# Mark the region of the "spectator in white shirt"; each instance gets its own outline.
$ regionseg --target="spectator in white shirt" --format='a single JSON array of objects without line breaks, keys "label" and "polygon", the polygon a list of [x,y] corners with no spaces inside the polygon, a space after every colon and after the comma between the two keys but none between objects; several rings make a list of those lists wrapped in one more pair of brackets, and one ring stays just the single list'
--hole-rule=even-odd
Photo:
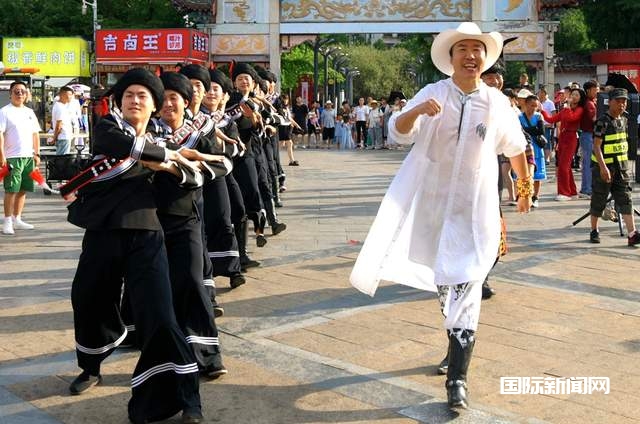
[{"label": "spectator in white shirt", "polygon": [[52,142],[56,147],[56,155],[64,155],[70,153],[70,145],[73,135],[76,119],[76,115],[70,106],[73,98],[73,91],[69,86],[65,86],[60,89],[58,94],[59,100],[54,104],[52,112],[52,124],[54,131]]},{"label": "spectator in white shirt", "polygon": [[[553,132],[554,124],[546,123],[548,122],[544,121],[545,137],[548,142],[546,147],[544,148],[545,156],[545,161],[548,166],[550,162],[551,151],[553,150]],[[545,88],[541,87],[538,93],[538,98],[540,102],[540,106],[542,110],[544,110],[551,115],[555,114],[556,110],[554,102],[548,98],[548,94]]]},{"label": "spectator in white shirt", "polygon": [[353,112],[355,117],[356,134],[356,138],[357,148],[364,148],[367,138],[367,131],[366,124],[370,110],[369,106],[365,105],[365,99],[361,97],[359,100],[359,104],[355,107]]}]

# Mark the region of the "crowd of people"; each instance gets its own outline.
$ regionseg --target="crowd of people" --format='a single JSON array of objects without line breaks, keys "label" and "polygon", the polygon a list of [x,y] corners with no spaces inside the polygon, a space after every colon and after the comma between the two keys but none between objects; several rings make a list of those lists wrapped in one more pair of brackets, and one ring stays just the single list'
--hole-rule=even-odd
[{"label": "crowd of people", "polygon": [[[357,105],[350,105],[347,100],[343,101],[338,110],[334,109],[333,101],[327,100],[324,105],[317,101],[312,102],[307,106],[302,97],[298,96],[291,110],[295,126],[293,130],[293,140],[297,146],[304,148],[319,148],[347,150],[352,149],[386,149],[395,148],[399,145],[388,138],[388,122],[393,113],[399,112],[406,103],[404,96],[400,94],[389,98],[389,103],[385,97],[378,100],[368,97],[365,102],[365,97],[359,98]],[[291,160],[289,165],[299,165],[295,161]]]},{"label": "crowd of people", "polygon": [[[578,199],[591,199],[590,212],[592,219],[590,242],[600,243],[597,222],[599,218],[616,220],[619,213],[624,221],[628,234],[628,245],[640,244],[640,234],[636,231],[631,205],[627,134],[628,123],[624,112],[627,108],[628,92],[624,89],[606,85],[601,91],[606,94],[608,109],[598,115],[596,102],[601,86],[597,80],[589,80],[581,85],[577,82],[573,82],[555,94],[554,101],[549,100],[547,90],[541,87],[535,95],[525,73],[520,80],[521,85],[513,89],[504,89],[504,93],[510,98],[512,106],[527,136],[527,155],[534,181],[533,208],[539,207],[539,195],[542,182],[547,180],[547,168],[554,162],[556,174],[556,192],[555,201],[563,202]],[[507,190],[506,205],[515,205],[514,180],[508,163],[503,155],[500,159],[501,167],[500,192]],[[489,85],[502,89],[504,67],[494,66],[482,74],[483,80]],[[574,178],[574,170],[581,170],[579,189]],[[615,207],[608,206],[610,193],[615,203]],[[614,135],[606,134],[612,128],[617,128]]]},{"label": "crowd of people", "polygon": [[[378,100],[360,98],[356,107],[344,102],[336,112],[331,101],[307,107],[299,96],[291,106],[289,96],[276,93],[277,76],[264,68],[236,62],[226,73],[192,64],[158,76],[140,67],[127,71],[107,93],[113,106],[95,123],[91,165],[60,188],[61,194],[70,201],[68,221],[86,230],[71,293],[77,358],[81,371],[68,388],[72,395],[83,394],[102,381],[101,364],[115,349],[128,344],[141,350],[132,378],[128,415],[133,424],[161,420],[182,412],[183,423],[200,423],[203,419],[199,390],[199,378],[216,379],[227,373],[215,319],[225,313],[216,296],[216,277],[228,278],[231,289],[244,285],[247,269],[261,266],[247,254],[250,239],[261,249],[271,238],[288,229],[277,217],[286,180],[279,153],[281,143],[286,148],[290,166],[297,166],[293,146],[297,140],[302,146],[382,149],[394,144],[413,146],[391,185],[351,274],[352,285],[373,296],[381,279],[437,292],[449,343],[447,353],[439,368],[446,376],[447,397],[450,408],[467,407],[467,374],[476,339],[481,299],[492,293],[486,278],[504,250],[504,227],[499,209],[503,188],[520,213],[539,206],[540,188],[551,160],[556,162],[558,202],[578,196],[571,167],[580,142],[583,160],[581,195],[591,198],[591,242],[599,243],[598,222],[611,192],[627,226],[629,246],[640,244],[640,234],[635,229],[629,192],[625,107],[629,95],[623,88],[608,89],[608,111],[597,117],[594,100],[600,85],[590,80],[581,87],[569,87],[552,106],[544,89],[534,94],[524,79],[519,89],[502,91],[504,68],[497,63],[504,43],[499,33],[482,33],[474,23],[466,22],[435,37],[431,52],[434,65],[450,78],[425,86],[410,102],[400,96]],[[20,219],[26,192],[34,189],[29,172],[39,165],[39,126],[32,111],[24,105],[27,89],[23,82],[11,84],[11,104],[0,110],[0,166],[6,169],[4,234],[33,227]],[[54,117],[56,142],[65,141]],[[67,104],[67,89],[60,90],[60,104]]]}]

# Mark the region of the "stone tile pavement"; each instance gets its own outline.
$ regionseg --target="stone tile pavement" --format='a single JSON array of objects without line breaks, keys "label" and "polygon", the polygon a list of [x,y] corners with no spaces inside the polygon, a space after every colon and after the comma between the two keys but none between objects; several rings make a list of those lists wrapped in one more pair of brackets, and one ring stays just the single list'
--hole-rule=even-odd
[{"label": "stone tile pavement", "polygon": [[[250,271],[247,285],[231,291],[225,278],[216,279],[226,314],[218,322],[228,375],[216,382],[203,382],[201,388],[205,417],[211,423],[534,423],[630,423],[640,421],[640,249],[628,248],[614,223],[601,224],[601,245],[589,244],[587,220],[574,227],[570,223],[587,211],[588,201],[554,202],[555,183],[545,183],[540,208],[527,215],[518,215],[511,206],[505,208],[511,250],[490,277],[498,295],[483,303],[477,346],[469,374],[471,409],[458,414],[447,411],[443,377],[434,373],[447,345],[435,295],[397,285],[384,284],[373,299],[349,287],[348,275],[382,197],[405,152],[399,151],[344,152],[319,150],[295,152],[301,167],[287,167],[287,189],[280,215],[290,228],[260,249],[252,246],[253,256],[263,261],[262,269]],[[76,373],[70,290],[83,232],[67,223],[63,201],[40,193],[30,194],[24,217],[38,228],[0,237],[0,424],[125,423],[130,378],[136,359],[135,351],[118,351],[104,364],[104,384],[83,396],[70,397],[66,389]],[[610,393],[500,395],[500,376],[538,377],[610,377]]]}]

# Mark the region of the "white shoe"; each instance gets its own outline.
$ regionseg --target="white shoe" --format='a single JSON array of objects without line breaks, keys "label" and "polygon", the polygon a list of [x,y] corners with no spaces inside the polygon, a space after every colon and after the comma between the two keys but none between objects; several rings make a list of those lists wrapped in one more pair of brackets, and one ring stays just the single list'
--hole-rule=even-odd
[{"label": "white shoe", "polygon": [[531,207],[533,208],[537,208],[539,207],[539,203],[537,198],[536,200],[533,200],[532,203]]},{"label": "white shoe", "polygon": [[3,223],[2,233],[6,235],[15,235],[12,219],[8,218],[10,219],[5,219]]},{"label": "white shoe", "polygon": [[559,194],[561,195],[557,195],[555,198],[556,201],[568,201],[572,199],[570,196],[563,195]]},{"label": "white shoe", "polygon": [[25,222],[20,219],[19,220],[14,218],[13,221],[13,225],[14,229],[23,230],[29,230],[34,229],[34,226]]},{"label": "white shoe", "polygon": [[591,199],[591,195],[589,194],[583,193],[579,193],[578,196],[579,199]]}]

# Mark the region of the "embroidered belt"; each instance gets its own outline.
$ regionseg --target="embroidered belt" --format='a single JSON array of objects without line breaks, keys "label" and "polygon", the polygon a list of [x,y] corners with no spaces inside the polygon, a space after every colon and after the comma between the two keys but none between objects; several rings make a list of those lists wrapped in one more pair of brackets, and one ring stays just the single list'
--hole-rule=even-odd
[{"label": "embroidered belt", "polygon": [[93,163],[90,167],[89,167],[78,174],[66,183],[60,187],[60,194],[66,199],[73,193],[90,183],[103,174],[110,171],[126,160],[119,160],[115,158],[106,158]]}]

